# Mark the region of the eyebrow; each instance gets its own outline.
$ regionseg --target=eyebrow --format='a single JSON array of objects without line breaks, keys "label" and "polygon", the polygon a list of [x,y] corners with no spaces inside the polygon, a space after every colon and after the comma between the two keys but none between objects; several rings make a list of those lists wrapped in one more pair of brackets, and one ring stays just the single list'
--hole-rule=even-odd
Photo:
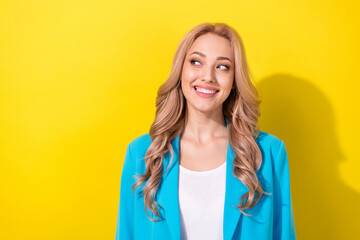
[{"label": "eyebrow", "polygon": [[[218,59],[216,60],[227,60],[231,62],[232,64],[232,62],[229,58],[221,56],[220,56],[216,58]],[[191,56],[193,54],[197,54],[203,57],[206,57],[206,55],[200,52],[194,51],[196,52],[191,53]]]}]

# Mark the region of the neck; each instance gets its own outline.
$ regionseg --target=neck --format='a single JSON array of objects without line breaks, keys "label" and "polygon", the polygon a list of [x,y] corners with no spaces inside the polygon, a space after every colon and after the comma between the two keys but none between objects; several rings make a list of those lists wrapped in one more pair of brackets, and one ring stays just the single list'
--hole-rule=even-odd
[{"label": "neck", "polygon": [[186,138],[198,143],[206,143],[210,141],[214,138],[222,137],[226,137],[228,133],[227,132],[226,123],[225,118],[222,112],[218,113],[212,112],[214,113],[205,113],[196,111],[188,111],[187,109],[185,116],[185,127],[183,132],[182,137]]}]

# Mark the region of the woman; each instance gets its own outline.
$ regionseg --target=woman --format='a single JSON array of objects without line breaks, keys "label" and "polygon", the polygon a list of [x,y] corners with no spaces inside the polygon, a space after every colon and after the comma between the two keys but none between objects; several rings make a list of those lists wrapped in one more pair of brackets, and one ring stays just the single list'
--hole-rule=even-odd
[{"label": "woman", "polygon": [[244,48],[240,37],[237,32],[226,24],[216,24],[204,23],[193,28],[184,37],[176,50],[169,78],[159,89],[156,101],[156,116],[149,133],[136,138],[127,147],[121,178],[120,200],[116,233],[116,239],[157,239],[161,240],[200,239],[262,239],[280,239],[287,240],[296,239],[290,189],[288,160],[285,146],[282,140],[268,133],[258,130],[259,104],[258,93],[251,81],[246,61]]}]

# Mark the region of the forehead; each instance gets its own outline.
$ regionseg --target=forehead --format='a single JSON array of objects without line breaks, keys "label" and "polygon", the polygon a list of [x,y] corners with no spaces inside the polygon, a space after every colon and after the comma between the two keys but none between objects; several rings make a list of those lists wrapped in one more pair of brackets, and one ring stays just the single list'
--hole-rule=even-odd
[{"label": "forehead", "polygon": [[229,40],[225,38],[211,33],[207,33],[199,37],[194,41],[189,50],[187,55],[191,55],[190,54],[195,51],[198,51],[205,54],[206,56],[210,56],[216,57],[221,56],[228,57],[232,59],[233,59],[233,52]]}]

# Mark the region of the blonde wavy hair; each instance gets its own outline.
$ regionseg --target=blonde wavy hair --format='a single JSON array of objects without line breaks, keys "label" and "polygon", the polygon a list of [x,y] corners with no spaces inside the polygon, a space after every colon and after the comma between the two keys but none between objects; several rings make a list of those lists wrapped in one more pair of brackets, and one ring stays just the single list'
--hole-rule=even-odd
[{"label": "blonde wavy hair", "polygon": [[147,211],[147,207],[158,217],[160,217],[159,210],[157,206],[161,207],[156,201],[156,193],[163,176],[166,171],[162,174],[164,156],[169,150],[171,153],[171,159],[170,166],[173,159],[173,149],[171,145],[171,141],[184,130],[185,124],[186,100],[182,92],[180,78],[185,57],[189,49],[193,43],[198,37],[207,33],[211,33],[228,39],[234,54],[235,62],[235,70],[234,83],[235,87],[231,92],[223,104],[223,115],[228,118],[229,140],[236,153],[236,157],[233,161],[233,174],[248,188],[248,192],[243,195],[240,200],[240,205],[236,206],[243,214],[248,215],[243,210],[251,208],[256,204],[264,192],[260,185],[256,172],[260,167],[262,160],[261,152],[255,141],[259,135],[258,123],[258,119],[260,115],[258,93],[250,78],[250,74],[246,60],[244,47],[238,32],[226,24],[222,23],[203,23],[192,28],[182,39],[176,50],[168,79],[158,89],[156,101],[156,115],[149,132],[152,142],[147,151],[145,157],[146,171],[144,175],[136,176],[137,180],[132,187],[132,191],[149,180],[143,188],[143,194],[146,214],[151,221],[160,221],[151,218]]}]

